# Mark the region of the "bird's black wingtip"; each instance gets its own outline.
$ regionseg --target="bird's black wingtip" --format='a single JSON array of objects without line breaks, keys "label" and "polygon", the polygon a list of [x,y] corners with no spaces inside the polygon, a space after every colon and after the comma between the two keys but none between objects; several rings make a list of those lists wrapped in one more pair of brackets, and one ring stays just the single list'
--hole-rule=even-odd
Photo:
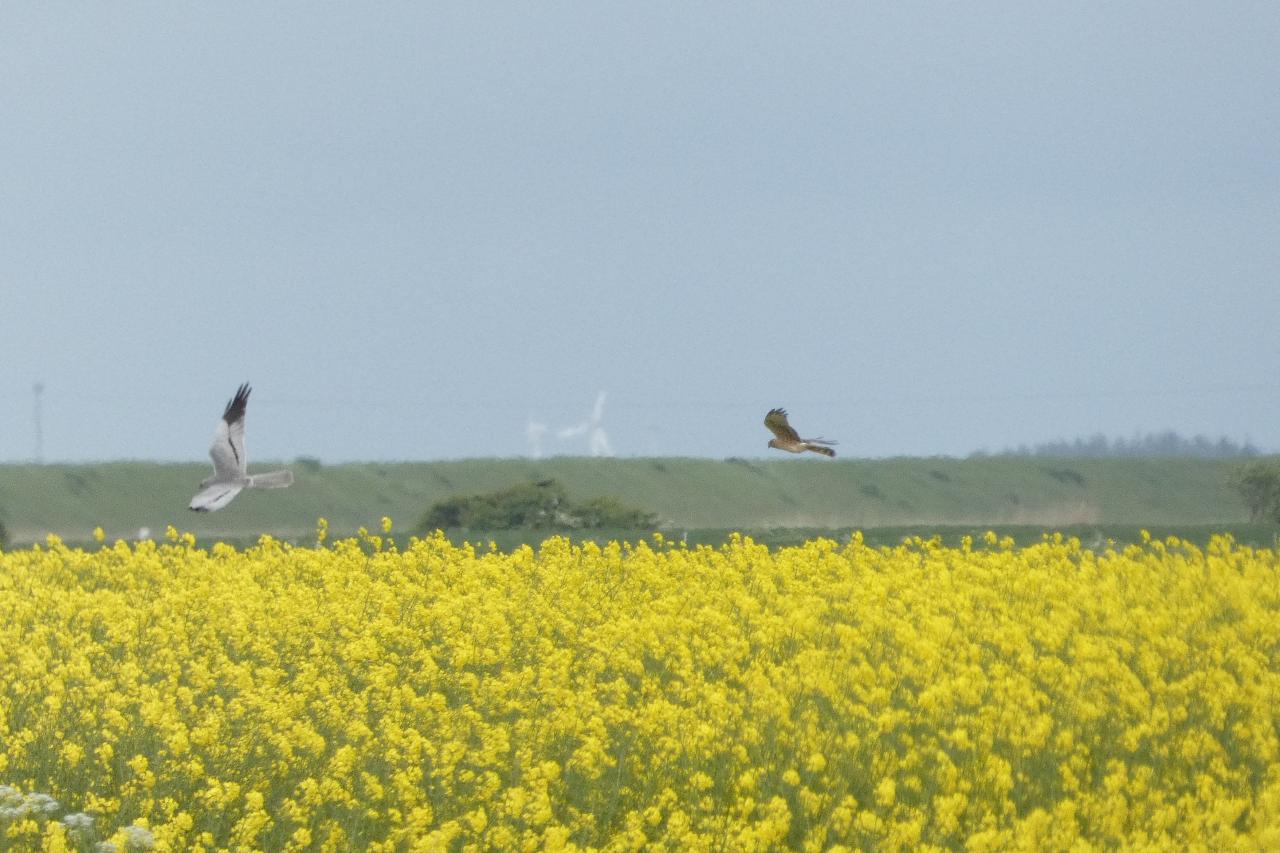
[{"label": "bird's black wingtip", "polygon": [[224,410],[224,419],[230,424],[243,416],[246,408],[248,399],[252,389],[249,383],[245,382],[239,386],[233,398],[229,400]]}]

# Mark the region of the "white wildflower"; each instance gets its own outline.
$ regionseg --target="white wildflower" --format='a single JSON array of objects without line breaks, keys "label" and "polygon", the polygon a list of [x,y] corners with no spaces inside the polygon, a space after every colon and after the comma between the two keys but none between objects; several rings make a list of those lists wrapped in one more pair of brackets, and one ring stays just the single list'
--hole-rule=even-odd
[{"label": "white wildflower", "polygon": [[50,795],[42,793],[24,795],[14,787],[7,785],[0,785],[0,821],[9,821],[22,819],[32,815],[39,817],[49,817],[62,808],[61,804]]},{"label": "white wildflower", "polygon": [[155,843],[154,836],[148,828],[131,824],[124,828],[126,850],[130,851],[141,850],[149,850],[153,848]]},{"label": "white wildflower", "polygon": [[25,798],[14,787],[7,785],[0,785],[0,821],[14,820],[24,816],[26,811]]},{"label": "white wildflower", "polygon": [[92,831],[94,819],[90,814],[82,812],[67,814],[62,819],[62,823],[66,826],[69,833],[78,834],[86,834]]},{"label": "white wildflower", "polygon": [[27,796],[27,803],[29,810],[38,814],[46,816],[50,816],[61,809],[61,804],[50,795],[42,793],[34,793]]}]

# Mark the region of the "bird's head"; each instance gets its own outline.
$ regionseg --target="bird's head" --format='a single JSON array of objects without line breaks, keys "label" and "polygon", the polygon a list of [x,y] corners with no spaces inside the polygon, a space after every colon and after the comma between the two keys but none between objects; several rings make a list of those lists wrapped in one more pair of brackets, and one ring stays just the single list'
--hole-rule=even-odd
[{"label": "bird's head", "polygon": [[767,446],[771,448],[777,448],[778,446],[776,437],[775,439],[769,439]]}]

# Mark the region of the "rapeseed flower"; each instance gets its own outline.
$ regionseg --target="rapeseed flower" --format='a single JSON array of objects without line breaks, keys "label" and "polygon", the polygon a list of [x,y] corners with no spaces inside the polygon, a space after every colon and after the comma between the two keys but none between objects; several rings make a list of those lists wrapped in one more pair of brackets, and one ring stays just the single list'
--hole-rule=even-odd
[{"label": "rapeseed flower", "polygon": [[719,548],[663,540],[576,545],[561,537],[503,554],[490,544],[455,546],[439,534],[394,545],[386,517],[376,534],[329,542],[326,522],[318,521],[315,547],[296,547],[265,536],[254,548],[197,547],[194,537],[170,527],[163,542],[118,542],[87,553],[52,538],[29,550],[0,553],[0,783],[0,835],[15,849],[439,849],[863,849],[1274,848],[1280,845],[1280,644],[1280,556],[1218,536],[1202,549],[1171,537],[1096,553],[1061,535],[1022,547],[993,531],[953,549],[915,536],[892,548],[869,548],[860,535],[773,550],[737,534]]}]

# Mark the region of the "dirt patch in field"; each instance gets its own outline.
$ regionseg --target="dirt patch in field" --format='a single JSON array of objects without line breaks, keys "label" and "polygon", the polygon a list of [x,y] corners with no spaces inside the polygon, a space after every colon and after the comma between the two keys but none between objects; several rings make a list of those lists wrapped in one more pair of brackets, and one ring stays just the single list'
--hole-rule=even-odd
[{"label": "dirt patch in field", "polygon": [[980,514],[957,513],[953,515],[926,515],[890,506],[877,511],[860,513],[792,513],[775,516],[762,520],[759,526],[785,528],[856,528],[939,525],[943,526],[1024,525],[1055,527],[1084,524],[1096,524],[1101,522],[1101,513],[1097,505],[1086,501],[1078,501],[1039,506],[1013,506],[1002,511]]},{"label": "dirt patch in field", "polygon": [[1097,505],[1084,501],[1068,503],[1056,504],[1041,508],[1022,508],[1012,514],[1010,518],[1002,520],[1008,523],[1035,525],[1056,525],[1095,524],[1101,522],[1101,513]]}]

